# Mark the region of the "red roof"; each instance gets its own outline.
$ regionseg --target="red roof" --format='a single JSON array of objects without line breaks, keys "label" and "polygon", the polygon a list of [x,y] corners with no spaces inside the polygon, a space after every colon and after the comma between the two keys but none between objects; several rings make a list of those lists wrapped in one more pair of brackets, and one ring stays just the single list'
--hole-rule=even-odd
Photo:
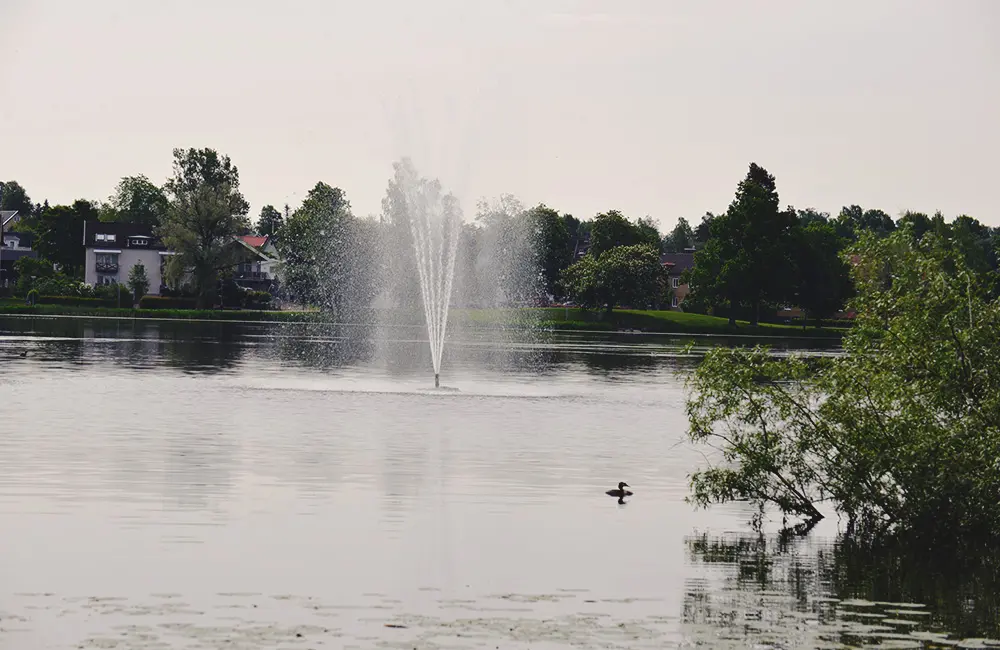
[{"label": "red roof", "polygon": [[254,248],[259,248],[263,246],[267,241],[269,237],[265,236],[246,235],[241,237],[244,243]]}]

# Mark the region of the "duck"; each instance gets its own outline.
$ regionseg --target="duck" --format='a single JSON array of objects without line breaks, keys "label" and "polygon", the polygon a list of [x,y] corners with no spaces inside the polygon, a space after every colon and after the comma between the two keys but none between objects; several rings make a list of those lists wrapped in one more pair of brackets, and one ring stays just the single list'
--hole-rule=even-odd
[{"label": "duck", "polygon": [[619,482],[617,489],[608,490],[606,494],[610,496],[622,498],[626,496],[632,496],[634,492],[624,489],[631,486],[624,482]]}]

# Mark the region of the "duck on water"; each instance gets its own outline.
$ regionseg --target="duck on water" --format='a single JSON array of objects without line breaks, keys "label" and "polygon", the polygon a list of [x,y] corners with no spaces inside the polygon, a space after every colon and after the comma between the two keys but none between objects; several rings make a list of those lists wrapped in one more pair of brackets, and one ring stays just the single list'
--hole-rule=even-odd
[{"label": "duck on water", "polygon": [[631,486],[624,482],[620,482],[617,489],[612,489],[607,491],[606,494],[610,496],[617,497],[621,498],[627,496],[632,496],[634,492],[624,489]]}]

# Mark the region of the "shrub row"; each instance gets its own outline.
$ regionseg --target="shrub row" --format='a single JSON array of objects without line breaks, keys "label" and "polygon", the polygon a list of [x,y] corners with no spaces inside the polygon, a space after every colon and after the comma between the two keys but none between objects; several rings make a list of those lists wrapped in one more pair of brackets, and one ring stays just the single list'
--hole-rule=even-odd
[{"label": "shrub row", "polygon": [[139,300],[139,309],[162,309],[185,310],[195,309],[197,305],[195,298],[170,297],[165,296],[146,295]]},{"label": "shrub row", "polygon": [[76,296],[53,296],[45,295],[37,296],[36,300],[37,304],[45,304],[71,306],[92,307],[108,307],[112,308],[120,306],[124,308],[130,308],[132,305],[132,298],[131,294],[127,292],[122,292],[120,304],[117,298],[113,299],[107,298],[95,298]]}]

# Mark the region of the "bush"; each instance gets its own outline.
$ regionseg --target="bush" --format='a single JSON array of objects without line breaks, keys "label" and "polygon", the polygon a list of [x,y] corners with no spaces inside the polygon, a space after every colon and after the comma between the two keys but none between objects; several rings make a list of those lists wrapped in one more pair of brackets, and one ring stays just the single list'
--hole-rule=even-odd
[{"label": "bush", "polygon": [[118,307],[118,301],[104,298],[99,298],[75,296],[54,296],[42,295],[37,297],[37,304],[43,304],[86,307]]},{"label": "bush", "polygon": [[760,507],[775,505],[784,513],[819,519],[818,503],[829,500],[848,519],[848,528],[876,539],[899,534],[920,536],[930,543],[1000,539],[1000,360],[1000,300],[989,296],[984,277],[977,276],[950,244],[929,233],[916,243],[906,228],[882,239],[867,234],[855,250],[859,260],[855,273],[858,293],[851,305],[858,317],[844,340],[845,354],[831,359],[777,358],[764,349],[715,349],[709,353],[691,380],[693,391],[687,405],[691,439],[719,446],[726,461],[692,476],[693,500],[700,505],[745,499]]},{"label": "bush", "polygon": [[242,308],[250,310],[265,310],[270,307],[272,297],[270,293],[265,291],[249,291],[244,294],[242,301]]},{"label": "bush", "polygon": [[192,298],[181,298],[175,297],[146,295],[141,298],[139,302],[139,309],[161,309],[184,310],[192,310],[196,308],[196,300]]},{"label": "bush", "polygon": [[39,294],[37,290],[31,289],[26,296],[26,302],[29,304],[35,304],[38,302]]}]

